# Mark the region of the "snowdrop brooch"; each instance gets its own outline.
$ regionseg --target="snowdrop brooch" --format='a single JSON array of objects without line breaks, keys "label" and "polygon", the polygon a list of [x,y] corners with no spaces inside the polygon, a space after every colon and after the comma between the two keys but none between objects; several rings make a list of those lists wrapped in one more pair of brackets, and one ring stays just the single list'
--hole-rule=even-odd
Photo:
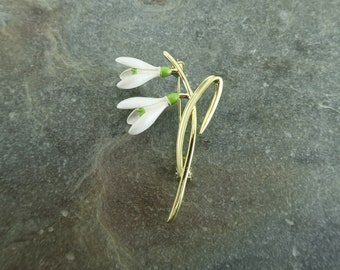
[{"label": "snowdrop brooch", "polygon": [[[120,74],[121,81],[116,86],[122,89],[131,89],[142,85],[152,79],[158,77],[165,77],[173,75],[177,78],[177,92],[172,92],[163,97],[158,98],[144,97],[134,97],[123,100],[117,106],[118,109],[133,109],[126,122],[131,126],[128,133],[136,136],[150,127],[167,107],[177,104],[178,108],[178,116],[179,124],[176,145],[176,175],[179,181],[178,188],[171,211],[168,218],[168,222],[172,221],[177,214],[181,205],[188,179],[191,179],[191,168],[197,133],[197,111],[196,104],[206,90],[214,83],[214,94],[200,127],[199,134],[203,133],[210,121],[215,111],[221,96],[223,85],[223,81],[221,77],[212,75],[203,80],[201,84],[193,91],[184,72],[184,62],[175,60],[168,52],[164,51],[163,53],[166,59],[170,62],[171,66],[164,66],[156,67],[136,58],[128,57],[120,57],[116,59],[117,62],[130,68]],[[182,98],[187,100],[184,109],[182,109]],[[190,122],[190,129],[186,135],[186,131]],[[180,85],[184,86],[185,91],[183,93]],[[184,148],[184,141],[188,142],[186,148]]]}]

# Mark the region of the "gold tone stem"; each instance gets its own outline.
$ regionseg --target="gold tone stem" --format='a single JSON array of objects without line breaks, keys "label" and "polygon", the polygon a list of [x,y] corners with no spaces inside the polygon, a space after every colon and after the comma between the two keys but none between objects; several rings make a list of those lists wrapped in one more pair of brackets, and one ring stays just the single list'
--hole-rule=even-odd
[{"label": "gold tone stem", "polygon": [[[188,150],[187,155],[185,160],[183,173],[181,176],[177,191],[173,205],[168,218],[167,222],[169,222],[173,220],[177,214],[180,208],[183,199],[187,181],[189,174],[190,169],[193,156],[196,139],[196,131],[192,129],[192,133],[189,142]],[[193,126],[191,127],[196,126],[197,122],[191,125]]]},{"label": "gold tone stem", "polygon": [[164,51],[163,54],[173,66],[174,67],[176,72],[180,77],[182,80],[185,87],[185,88],[190,96],[194,93],[193,92],[187,79],[182,68],[181,69],[181,65],[185,65],[184,64],[183,62],[177,62],[168,52]]},{"label": "gold tone stem", "polygon": [[[190,98],[193,94],[193,92],[183,70],[184,64],[184,62],[180,61],[176,61],[168,52],[164,51],[163,54],[168,60],[172,65],[173,67],[174,72],[177,73],[179,77],[182,81],[187,92],[186,97],[186,98],[190,100]],[[176,148],[176,158],[177,168],[176,168],[178,175],[182,175],[183,169],[184,171],[183,156],[183,149],[184,137],[183,139],[182,146]],[[193,113],[192,117],[195,118],[192,123],[197,123],[197,118],[196,109]],[[180,115],[180,119],[179,126],[181,125],[182,119],[182,112],[181,110],[177,113]],[[198,127],[195,127],[195,132],[197,128]]]},{"label": "gold tone stem", "polygon": [[[181,78],[182,77],[178,76],[177,81],[177,92],[179,95],[181,99]],[[180,99],[178,103],[177,101],[178,107],[178,123],[182,122],[181,121],[181,115],[182,111],[181,106],[181,102]],[[179,65],[181,69],[182,71],[184,67],[184,63],[180,63]]]},{"label": "gold tone stem", "polygon": [[[179,125],[176,146],[176,153],[177,173],[180,179],[174,202],[167,221],[169,222],[173,220],[177,214],[181,205],[183,199],[187,181],[190,174],[190,170],[194,152],[197,133],[197,117],[196,104],[204,93],[212,83],[215,83],[215,92],[203,120],[199,133],[202,134],[211,120],[221,96],[223,85],[222,77],[212,76],[208,77],[199,85],[197,89],[193,92],[183,70],[184,63],[179,61],[177,62],[167,51],[162,52],[172,65],[172,72],[178,74],[177,91],[180,98],[187,98],[188,101],[182,113],[181,101],[178,102],[178,113]],[[186,155],[183,161],[183,148],[186,130],[190,119],[191,119],[191,128],[189,138],[189,142]],[[187,93],[181,93],[180,83],[182,79],[183,83]]]}]

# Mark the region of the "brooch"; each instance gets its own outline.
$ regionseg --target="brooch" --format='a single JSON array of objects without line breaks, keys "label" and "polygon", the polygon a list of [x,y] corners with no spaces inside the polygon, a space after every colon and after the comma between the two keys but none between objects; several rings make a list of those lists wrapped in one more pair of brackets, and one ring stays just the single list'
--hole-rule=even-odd
[{"label": "brooch", "polygon": [[[223,87],[223,81],[221,77],[212,75],[205,78],[195,90],[192,89],[184,72],[184,62],[175,60],[168,52],[164,51],[163,53],[166,59],[170,62],[171,66],[154,66],[136,58],[128,57],[120,57],[116,59],[117,62],[130,68],[120,74],[121,81],[117,84],[117,88],[126,89],[135,88],[142,85],[152,79],[158,77],[166,77],[174,74],[177,79],[177,91],[170,93],[163,97],[158,98],[148,97],[132,97],[119,102],[117,106],[118,109],[133,109],[127,119],[127,123],[131,126],[128,132],[132,135],[137,135],[149,128],[167,107],[177,104],[178,108],[178,119],[179,123],[176,144],[176,175],[179,180],[177,192],[167,221],[169,222],[173,220],[177,214],[181,205],[184,195],[185,189],[188,179],[192,179],[191,169],[197,133],[197,111],[196,104],[209,87],[214,83],[214,93],[209,106],[204,117],[198,133],[202,134],[209,123],[215,111],[221,96]],[[190,130],[188,133],[188,143],[184,154],[184,143],[188,126]],[[181,99],[188,99],[183,109]],[[181,85],[183,85],[185,91],[182,91]]]}]

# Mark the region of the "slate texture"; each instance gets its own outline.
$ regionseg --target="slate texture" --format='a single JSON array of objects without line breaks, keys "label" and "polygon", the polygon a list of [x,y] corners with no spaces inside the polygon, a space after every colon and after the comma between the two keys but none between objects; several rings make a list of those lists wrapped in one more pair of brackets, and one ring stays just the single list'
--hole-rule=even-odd
[{"label": "slate texture", "polygon": [[[171,0],[0,0],[0,150],[1,154],[0,173],[0,261],[1,269],[291,269],[340,269],[340,0],[233,1]],[[117,110],[116,105],[120,100],[132,96],[162,96],[175,89],[176,81],[173,77],[154,80],[134,90],[121,90],[115,86],[124,67],[114,62],[120,55],[137,57],[155,65],[167,65],[163,50],[186,62],[185,71],[194,88],[208,75],[218,75],[224,78],[224,91],[218,108],[206,132],[198,137],[193,164],[193,181],[189,182],[182,207],[176,220],[171,224],[165,223],[177,188],[175,176],[175,144],[177,128],[176,108],[171,108],[163,113],[154,126],[139,136],[128,136],[126,120],[129,112]],[[197,110],[200,120],[210,97],[206,95]]]}]

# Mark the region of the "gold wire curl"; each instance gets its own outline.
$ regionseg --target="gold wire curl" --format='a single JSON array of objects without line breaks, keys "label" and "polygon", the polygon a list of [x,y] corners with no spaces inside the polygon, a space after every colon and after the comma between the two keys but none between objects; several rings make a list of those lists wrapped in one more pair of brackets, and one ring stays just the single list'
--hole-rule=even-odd
[{"label": "gold wire curl", "polygon": [[[181,98],[186,98],[188,101],[182,113],[181,102],[178,102],[178,113],[179,125],[176,144],[176,152],[177,174],[179,178],[179,182],[177,191],[172,208],[167,221],[169,222],[173,220],[177,214],[181,205],[183,199],[187,181],[191,176],[191,168],[197,133],[197,114],[196,105],[199,100],[207,89],[214,83],[215,87],[214,95],[207,110],[202,122],[199,134],[203,133],[208,125],[216,109],[222,93],[223,87],[223,81],[221,77],[212,75],[203,80],[196,90],[192,91],[189,83],[184,73],[184,62],[176,61],[167,51],[162,52],[172,65],[172,73],[178,75],[178,82],[177,91]],[[190,119],[191,117],[191,128],[189,137],[189,141],[185,157],[183,159],[183,148],[186,130]],[[180,82],[182,81],[187,93],[181,93]]]}]

